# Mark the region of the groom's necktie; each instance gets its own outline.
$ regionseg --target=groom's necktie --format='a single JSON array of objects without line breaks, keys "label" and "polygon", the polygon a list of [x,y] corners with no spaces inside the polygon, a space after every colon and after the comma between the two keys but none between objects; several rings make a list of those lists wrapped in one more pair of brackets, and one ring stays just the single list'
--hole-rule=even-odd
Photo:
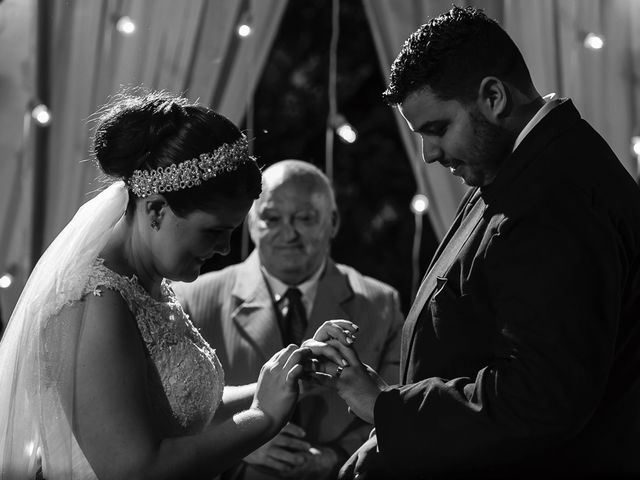
[{"label": "groom's necktie", "polygon": [[302,295],[298,288],[290,287],[286,292],[283,298],[287,299],[284,313],[284,330],[283,338],[285,346],[291,343],[298,345],[302,342],[307,324],[306,311],[301,299]]}]

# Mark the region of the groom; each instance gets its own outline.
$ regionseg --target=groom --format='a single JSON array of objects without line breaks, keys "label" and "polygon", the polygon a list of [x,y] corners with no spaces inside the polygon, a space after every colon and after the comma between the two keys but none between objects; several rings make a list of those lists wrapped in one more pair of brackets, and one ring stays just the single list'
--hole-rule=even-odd
[{"label": "groom", "polygon": [[393,64],[385,100],[399,109],[411,130],[422,138],[424,160],[429,164],[439,164],[474,188],[467,194],[449,232],[436,252],[403,328],[400,385],[388,387],[371,371],[358,364],[353,351],[344,353],[352,366],[344,369],[336,388],[355,414],[375,426],[375,434],[353,455],[340,472],[343,479],[392,478],[616,478],[640,475],[640,457],[637,453],[640,426],[640,190],[599,134],[583,120],[571,100],[537,94],[520,51],[502,28],[479,10],[455,7],[419,28],[407,41]]}]

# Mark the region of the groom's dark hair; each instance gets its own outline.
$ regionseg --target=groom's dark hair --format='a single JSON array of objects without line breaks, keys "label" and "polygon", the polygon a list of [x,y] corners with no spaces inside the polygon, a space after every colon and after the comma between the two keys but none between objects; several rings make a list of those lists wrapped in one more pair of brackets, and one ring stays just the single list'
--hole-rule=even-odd
[{"label": "groom's dark hair", "polygon": [[383,99],[390,105],[399,105],[411,94],[427,87],[442,100],[458,99],[464,104],[477,99],[479,85],[482,79],[488,76],[495,76],[510,83],[521,91],[528,93],[532,91],[533,86],[528,68],[517,46],[497,22],[487,17],[482,10],[471,7],[463,8],[454,6],[451,10],[432,19],[423,25],[408,38],[391,67],[389,87],[383,92]]}]

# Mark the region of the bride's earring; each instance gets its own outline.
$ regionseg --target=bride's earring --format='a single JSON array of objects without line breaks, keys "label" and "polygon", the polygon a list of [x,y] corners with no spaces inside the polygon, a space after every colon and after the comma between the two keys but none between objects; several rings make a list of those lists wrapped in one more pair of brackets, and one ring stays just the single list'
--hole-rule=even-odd
[{"label": "bride's earring", "polygon": [[153,230],[158,231],[160,227],[160,225],[158,221],[156,220],[152,220],[150,225]]}]

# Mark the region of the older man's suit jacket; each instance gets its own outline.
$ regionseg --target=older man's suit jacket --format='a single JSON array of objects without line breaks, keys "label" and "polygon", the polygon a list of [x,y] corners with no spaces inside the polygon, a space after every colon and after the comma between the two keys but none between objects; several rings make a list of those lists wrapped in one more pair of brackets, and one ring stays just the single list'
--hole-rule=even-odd
[{"label": "older man's suit jacket", "polygon": [[381,393],[374,408],[379,451],[397,478],[429,477],[582,478],[640,476],[640,219],[640,191],[603,139],[583,120],[571,102],[566,100],[540,121],[506,161],[492,186],[469,192],[452,227],[439,248],[403,327],[401,385]]},{"label": "older man's suit jacket", "polygon": [[[200,332],[216,351],[224,368],[226,385],[241,385],[256,382],[261,367],[272,355],[283,347],[275,308],[266,282],[261,272],[258,254],[255,250],[244,262],[219,271],[203,274],[192,284],[177,284],[174,288],[178,297]],[[328,260],[325,271],[319,280],[317,293],[304,338],[311,338],[324,321],[331,319],[346,319],[358,324],[356,349],[362,361],[378,371],[388,382],[397,383],[401,332],[403,319],[397,291],[384,283],[362,275],[353,268]],[[300,400],[298,407],[299,424],[307,431],[307,439],[313,443],[330,445],[350,455],[367,438],[371,428],[348,413],[345,403],[331,390],[319,395],[313,395]]]}]

